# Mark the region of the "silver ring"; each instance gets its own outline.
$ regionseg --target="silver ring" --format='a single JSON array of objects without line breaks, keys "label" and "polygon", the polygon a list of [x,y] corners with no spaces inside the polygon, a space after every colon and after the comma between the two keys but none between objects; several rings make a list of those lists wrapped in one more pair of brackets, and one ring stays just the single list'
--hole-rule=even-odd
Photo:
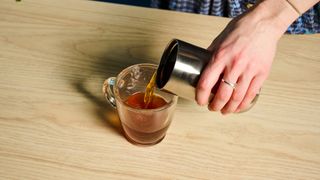
[{"label": "silver ring", "polygon": [[236,88],[237,84],[238,83],[233,83],[229,82],[224,79],[221,80],[221,81],[226,84],[233,88],[234,90]]}]

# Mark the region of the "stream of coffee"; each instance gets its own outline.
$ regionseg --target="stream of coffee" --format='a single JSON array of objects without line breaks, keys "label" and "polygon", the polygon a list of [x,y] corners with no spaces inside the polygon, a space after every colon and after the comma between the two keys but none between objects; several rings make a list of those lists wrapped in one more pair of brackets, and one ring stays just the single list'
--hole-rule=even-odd
[{"label": "stream of coffee", "polygon": [[151,78],[147,86],[145,91],[144,98],[145,108],[147,108],[152,100],[153,100],[154,96],[154,91],[156,83],[156,73],[155,71]]}]

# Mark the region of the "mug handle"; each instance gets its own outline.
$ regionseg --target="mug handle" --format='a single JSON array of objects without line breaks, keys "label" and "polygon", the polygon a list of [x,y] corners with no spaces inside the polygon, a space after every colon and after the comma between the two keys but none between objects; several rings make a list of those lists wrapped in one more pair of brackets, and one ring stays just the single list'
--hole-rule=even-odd
[{"label": "mug handle", "polygon": [[103,84],[102,90],[105,97],[109,103],[113,108],[116,108],[116,101],[114,93],[113,88],[116,82],[116,77],[109,77],[111,78],[106,79]]}]

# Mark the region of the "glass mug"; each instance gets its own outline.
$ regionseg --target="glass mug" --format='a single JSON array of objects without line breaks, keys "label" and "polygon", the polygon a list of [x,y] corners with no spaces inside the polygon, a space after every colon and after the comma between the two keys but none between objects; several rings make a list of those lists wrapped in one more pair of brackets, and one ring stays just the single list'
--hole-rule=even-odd
[{"label": "glass mug", "polygon": [[144,93],[147,86],[153,74],[157,69],[157,65],[145,63],[130,66],[120,72],[117,76],[106,79],[103,85],[103,91],[106,98],[111,105],[117,109],[126,138],[132,143],[140,145],[151,145],[159,143],[165,136],[173,117],[178,98],[177,96],[160,90],[156,88],[153,93],[167,102],[163,106],[153,109],[140,109],[130,106],[127,102],[129,97],[139,93]]}]

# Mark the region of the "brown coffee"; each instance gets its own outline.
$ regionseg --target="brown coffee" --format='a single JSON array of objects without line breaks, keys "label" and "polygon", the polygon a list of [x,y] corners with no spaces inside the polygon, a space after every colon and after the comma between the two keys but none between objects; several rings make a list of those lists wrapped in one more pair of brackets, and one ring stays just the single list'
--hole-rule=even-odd
[{"label": "brown coffee", "polygon": [[148,102],[148,104],[144,102],[145,93],[139,92],[134,94],[133,94],[129,96],[127,100],[124,102],[129,106],[138,109],[155,109],[163,106],[167,104],[167,102],[161,97],[157,95],[152,94],[152,98],[150,98],[150,102]]},{"label": "brown coffee", "polygon": [[146,105],[145,104],[146,108],[152,100],[153,98],[154,90],[156,87],[156,77],[157,73],[155,72],[154,72],[145,90],[144,98],[144,102]]},{"label": "brown coffee", "polygon": [[[143,142],[143,144],[148,144],[148,142],[157,142],[161,140],[164,136],[166,131],[169,126],[169,123],[165,123],[169,117],[167,113],[156,114],[151,112],[142,114],[143,113],[132,111],[126,111],[125,115],[126,117],[126,121],[123,121],[123,127],[129,140],[131,139],[134,142]],[[168,104],[165,99],[160,96],[153,94],[149,104],[146,104],[144,101],[145,93],[139,92],[129,96],[125,103],[129,106],[136,109],[154,109],[162,107]]]}]

